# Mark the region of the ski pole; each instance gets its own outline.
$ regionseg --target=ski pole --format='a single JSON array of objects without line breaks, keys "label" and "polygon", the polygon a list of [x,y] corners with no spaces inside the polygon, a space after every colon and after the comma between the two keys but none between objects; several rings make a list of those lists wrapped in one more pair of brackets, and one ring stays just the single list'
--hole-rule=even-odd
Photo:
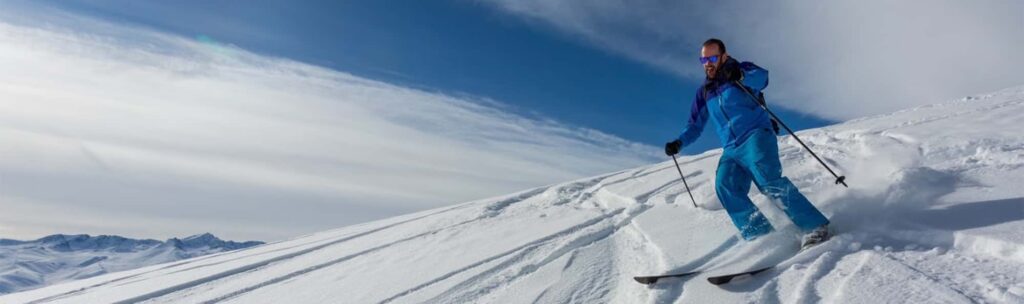
[{"label": "ski pole", "polygon": [[842,184],[843,186],[848,188],[848,186],[845,182],[845,176],[841,176],[837,174],[824,162],[797,136],[793,130],[788,127],[785,123],[768,108],[765,103],[760,103],[756,97],[741,83],[735,80],[735,84],[749,96],[763,109],[782,126],[821,164],[836,178],[835,184]]},{"label": "ski pole", "polygon": [[689,187],[682,172],[676,159],[675,155],[672,155],[673,160],[680,175],[693,204],[694,208],[697,208],[694,197],[693,197]]}]

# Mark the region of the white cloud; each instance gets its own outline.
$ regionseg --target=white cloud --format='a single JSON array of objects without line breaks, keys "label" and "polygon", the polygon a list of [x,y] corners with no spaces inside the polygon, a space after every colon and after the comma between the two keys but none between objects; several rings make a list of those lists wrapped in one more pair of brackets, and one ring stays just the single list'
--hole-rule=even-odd
[{"label": "white cloud", "polygon": [[656,149],[595,131],[512,114],[491,100],[459,97],[396,86],[293,61],[254,54],[230,46],[216,45],[142,29],[65,15],[33,16],[0,20],[0,210],[0,237],[27,238],[49,233],[109,233],[149,237],[168,237],[208,231],[231,238],[271,240],[426,208],[497,195],[569,179],[627,168],[656,160]]},{"label": "white cloud", "polygon": [[833,119],[849,119],[999,89],[1024,82],[1024,57],[1018,54],[1024,47],[1024,2],[1016,1],[784,1],[616,1],[482,0],[507,12],[549,25],[605,49],[686,77],[702,78],[697,59],[700,43],[709,37],[719,37],[726,41],[730,53],[741,59],[753,61],[773,72],[769,95],[775,104]]}]

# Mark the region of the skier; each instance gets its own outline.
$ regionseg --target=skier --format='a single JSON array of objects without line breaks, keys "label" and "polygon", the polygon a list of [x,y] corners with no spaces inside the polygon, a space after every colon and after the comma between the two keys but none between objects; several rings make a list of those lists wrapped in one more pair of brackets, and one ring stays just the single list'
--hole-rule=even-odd
[{"label": "skier", "polygon": [[828,228],[829,220],[803,196],[791,181],[783,176],[772,121],[764,110],[760,108],[755,97],[768,85],[768,71],[750,62],[739,62],[728,55],[725,44],[720,40],[712,38],[702,44],[700,61],[706,73],[706,79],[694,98],[688,123],[679,138],[665,144],[665,153],[670,156],[677,154],[682,147],[692,144],[701,134],[709,118],[713,123],[723,146],[716,173],[716,194],[744,239],[749,241],[771,232],[772,226],[747,195],[752,181],[763,194],[780,201],[786,214],[805,234],[802,241],[802,249],[827,240],[830,235]]}]

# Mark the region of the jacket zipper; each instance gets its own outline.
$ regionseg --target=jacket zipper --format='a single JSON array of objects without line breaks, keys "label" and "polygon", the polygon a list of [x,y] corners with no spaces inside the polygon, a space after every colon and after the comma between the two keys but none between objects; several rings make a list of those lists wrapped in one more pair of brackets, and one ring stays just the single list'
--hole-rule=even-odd
[{"label": "jacket zipper", "polygon": [[738,139],[732,127],[732,123],[731,120],[725,110],[724,105],[724,101],[722,91],[720,86],[717,90],[718,92],[719,105],[722,113],[723,115],[726,119],[726,124],[729,131],[732,136],[733,140],[734,140]]}]

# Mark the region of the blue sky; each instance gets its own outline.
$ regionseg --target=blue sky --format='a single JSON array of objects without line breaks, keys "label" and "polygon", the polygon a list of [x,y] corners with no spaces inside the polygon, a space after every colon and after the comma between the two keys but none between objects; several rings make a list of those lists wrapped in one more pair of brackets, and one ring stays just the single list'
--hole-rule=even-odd
[{"label": "blue sky", "polygon": [[[520,114],[546,117],[566,123],[595,129],[630,140],[657,146],[678,134],[688,114],[690,101],[700,80],[693,77],[683,77],[591,45],[561,33],[537,26],[482,3],[471,1],[254,1],[243,4],[237,1],[59,1],[51,4],[61,8],[114,21],[138,24],[181,35],[230,44],[255,52],[289,58],[395,84],[453,93],[462,93],[494,99]],[[836,122],[779,107],[777,111],[791,127],[797,130]],[[693,153],[719,147],[716,137],[710,134],[685,151]],[[683,55],[696,58],[701,41],[696,41]],[[679,68],[699,70],[699,63],[694,59]],[[757,61],[755,53],[748,60]]]},{"label": "blue sky", "polygon": [[[1024,82],[1024,2],[870,1],[700,2],[641,0],[633,2],[575,0],[328,1],[0,1],[0,172],[0,238],[28,239],[54,233],[116,234],[133,237],[163,238],[209,232],[228,238],[270,241],[652,164],[671,166],[660,146],[682,130],[696,86],[702,80],[697,46],[710,35],[725,39],[733,56],[770,69],[769,103],[797,130],[994,91]],[[683,151],[693,155],[720,145],[708,130],[699,142]]]}]

